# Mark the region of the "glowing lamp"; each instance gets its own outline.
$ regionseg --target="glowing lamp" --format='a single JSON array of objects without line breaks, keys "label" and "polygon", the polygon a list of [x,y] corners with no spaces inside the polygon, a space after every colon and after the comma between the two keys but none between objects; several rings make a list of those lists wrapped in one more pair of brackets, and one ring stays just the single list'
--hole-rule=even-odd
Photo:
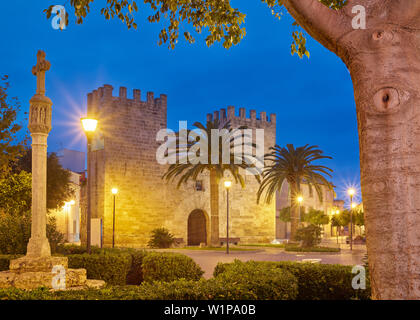
[{"label": "glowing lamp", "polygon": [[224,181],[224,186],[227,190],[228,189],[232,186],[232,182],[228,180]]},{"label": "glowing lamp", "polygon": [[87,133],[91,133],[96,131],[98,121],[95,119],[86,118],[82,118],[81,120],[83,128],[83,130]]}]

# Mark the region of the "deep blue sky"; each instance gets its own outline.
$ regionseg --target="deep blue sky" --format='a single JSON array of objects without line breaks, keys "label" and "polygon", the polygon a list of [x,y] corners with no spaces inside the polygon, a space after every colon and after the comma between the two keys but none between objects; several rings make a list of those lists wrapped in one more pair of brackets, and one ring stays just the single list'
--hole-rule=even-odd
[{"label": "deep blue sky", "polygon": [[[31,73],[31,68],[36,62],[37,49],[45,50],[53,68],[47,73],[47,94],[53,101],[53,127],[49,139],[49,151],[56,151],[63,147],[85,151],[85,141],[78,131],[78,119],[85,113],[87,93],[106,83],[114,86],[114,95],[118,94],[118,86],[126,86],[130,97],[133,88],[142,89],[143,100],[147,91],[168,94],[168,127],[176,129],[179,120],[204,121],[206,113],[229,105],[262,111],[277,113],[277,142],[280,146],[291,142],[297,146],[308,144],[317,145],[335,160],[326,162],[334,171],[334,181],[341,199],[346,186],[359,183],[359,155],[355,106],[351,78],[345,65],[336,56],[311,39],[307,40],[311,58],[302,60],[290,54],[291,34],[291,18],[286,14],[281,21],[274,18],[268,8],[260,0],[232,1],[233,5],[239,7],[247,16],[246,21],[247,35],[239,45],[226,51],[219,43],[209,49],[199,37],[194,45],[188,45],[182,39],[174,51],[157,45],[159,26],[150,24],[144,20],[144,14],[137,14],[138,30],[128,30],[119,20],[107,21],[98,14],[90,14],[83,25],[75,25],[73,11],[70,11],[70,24],[65,31],[54,30],[42,11],[51,4],[62,4],[66,1],[40,1],[16,0],[3,3],[0,13],[0,29],[2,33],[0,56],[0,73],[9,75],[12,88],[10,94],[18,97],[25,111],[29,110],[29,100],[35,91],[35,78]],[[101,6],[105,1],[96,0]]]}]

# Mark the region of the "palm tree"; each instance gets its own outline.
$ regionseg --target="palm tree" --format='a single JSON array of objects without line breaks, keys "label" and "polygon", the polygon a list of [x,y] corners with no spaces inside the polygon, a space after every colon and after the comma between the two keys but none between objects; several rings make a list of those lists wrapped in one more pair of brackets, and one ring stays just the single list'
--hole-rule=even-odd
[{"label": "palm tree", "polygon": [[[177,189],[183,184],[190,180],[196,181],[200,175],[209,171],[210,177],[211,245],[219,245],[219,182],[223,178],[226,171],[230,173],[234,180],[244,188],[245,184],[245,180],[239,170],[240,168],[245,169],[255,168],[255,160],[252,164],[252,154],[243,153],[239,155],[235,154],[234,149],[240,145],[255,148],[255,144],[243,142],[246,139],[236,139],[241,136],[244,138],[248,136],[241,130],[247,127],[240,127],[236,129],[232,129],[230,125],[230,120],[222,125],[217,118],[215,121],[208,121],[205,126],[199,122],[192,124],[198,129],[175,133],[176,137],[169,148],[168,156],[177,156],[177,163],[170,165],[167,171],[162,178],[168,181],[172,181],[178,179]],[[219,142],[213,141],[212,130],[215,129],[221,133],[218,137]],[[196,164],[190,161],[191,153],[202,160]],[[226,146],[224,152],[229,151],[228,158],[224,158],[223,147]],[[182,141],[182,137],[188,137],[187,141]],[[218,149],[216,152],[212,152],[216,145]],[[198,147],[204,146],[205,152]],[[217,155],[217,160],[216,162],[213,153]],[[226,130],[226,134],[222,134],[222,130]],[[259,182],[259,174],[255,175]]]},{"label": "palm tree", "polygon": [[299,223],[299,206],[296,201],[297,197],[301,195],[301,183],[305,182],[309,186],[310,190],[314,187],[321,202],[323,195],[321,186],[324,185],[332,191],[332,186],[323,175],[330,177],[333,170],[325,166],[312,164],[313,161],[324,159],[332,159],[331,157],[322,155],[324,153],[316,146],[311,146],[307,145],[296,148],[290,143],[285,149],[277,145],[270,148],[270,152],[265,155],[265,160],[271,164],[265,167],[262,174],[263,178],[257,193],[257,203],[261,200],[262,194],[266,191],[264,201],[270,203],[278,190],[280,192],[284,181],[287,181],[290,187],[291,205],[291,238],[294,239]]}]

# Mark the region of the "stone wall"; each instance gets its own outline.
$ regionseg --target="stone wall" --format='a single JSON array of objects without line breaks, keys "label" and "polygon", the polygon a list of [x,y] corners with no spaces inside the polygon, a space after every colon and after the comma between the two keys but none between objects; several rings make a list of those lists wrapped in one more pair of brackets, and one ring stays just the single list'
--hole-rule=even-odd
[{"label": "stone wall", "polygon": [[[208,175],[202,175],[204,191],[196,191],[195,183],[191,182],[177,190],[175,183],[167,183],[161,179],[167,168],[156,161],[156,151],[161,142],[156,142],[156,135],[159,130],[167,127],[167,98],[164,94],[155,99],[153,93],[147,92],[147,101],[142,101],[140,90],[133,90],[133,98],[128,98],[126,88],[120,88],[118,98],[112,95],[113,87],[106,85],[88,94],[88,114],[94,113],[99,120],[99,127],[102,139],[88,156],[91,166],[90,178],[93,186],[91,194],[92,202],[92,218],[99,217],[103,219],[104,246],[110,246],[112,241],[113,196],[110,191],[115,186],[119,191],[116,197],[116,245],[137,247],[146,245],[152,230],[165,225],[177,238],[183,238],[187,243],[188,233],[188,216],[194,209],[201,209],[210,218],[210,188]],[[258,184],[253,176],[246,176],[246,188],[242,190],[240,186],[234,184],[231,194],[231,220],[230,236],[241,238],[241,242],[256,242],[273,240],[275,236],[275,205],[256,205],[256,191]],[[266,146],[273,145],[275,140],[275,115],[271,115],[271,121],[267,120],[264,112],[261,119],[256,119],[254,110],[249,118],[244,117],[244,109],[240,109],[240,116],[235,116],[234,107],[228,107],[232,127],[246,124],[253,128],[265,128],[267,133],[265,142]],[[220,237],[224,237],[226,228],[226,196],[221,184],[220,191]],[[209,240],[210,226],[207,230]]]}]

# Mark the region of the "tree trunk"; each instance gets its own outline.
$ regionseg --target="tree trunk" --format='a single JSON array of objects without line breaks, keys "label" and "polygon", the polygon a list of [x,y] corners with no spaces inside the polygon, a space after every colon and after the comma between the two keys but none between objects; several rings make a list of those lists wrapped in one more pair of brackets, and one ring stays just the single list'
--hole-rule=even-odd
[{"label": "tree trunk", "polygon": [[[331,10],[320,4],[319,0],[285,0],[285,6],[300,24],[319,42],[342,58],[350,71],[354,87],[358,125],[361,173],[361,184],[366,223],[367,246],[373,299],[420,299],[420,84],[420,1],[416,0],[393,1],[373,0],[350,0],[342,10]],[[363,6],[366,12],[366,29],[353,29],[354,9],[356,5]]]},{"label": "tree trunk", "polygon": [[296,201],[296,195],[298,194],[298,190],[296,184],[292,183],[290,185],[291,188],[290,193],[291,201],[291,205],[290,210],[291,210],[290,214],[291,220],[291,233],[290,238],[293,242],[295,239],[296,232],[299,227],[299,206]]},{"label": "tree trunk", "polygon": [[215,170],[210,170],[210,203],[211,219],[210,223],[211,233],[211,246],[220,246],[219,235],[219,184]]},{"label": "tree trunk", "polygon": [[420,111],[420,60],[419,39],[416,34],[409,30],[390,30],[383,31],[384,45],[389,48],[378,53],[367,51],[353,58],[349,65],[354,83],[360,147],[361,183],[366,222],[368,255],[373,294],[374,299],[420,299]]}]

